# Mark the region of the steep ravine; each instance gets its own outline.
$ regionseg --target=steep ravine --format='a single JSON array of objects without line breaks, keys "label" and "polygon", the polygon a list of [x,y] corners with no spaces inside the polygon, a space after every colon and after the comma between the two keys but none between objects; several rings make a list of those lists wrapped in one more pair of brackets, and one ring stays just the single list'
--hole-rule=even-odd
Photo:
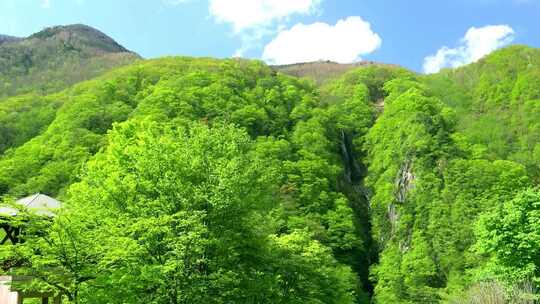
[{"label": "steep ravine", "polygon": [[347,197],[355,216],[355,225],[358,234],[363,241],[364,246],[364,250],[358,260],[353,266],[355,271],[359,276],[363,286],[367,292],[371,295],[373,291],[373,285],[369,278],[369,268],[377,259],[377,252],[371,237],[371,230],[369,206],[369,197],[367,189],[363,186],[363,180],[366,174],[366,166],[359,161],[359,154],[354,148],[353,143],[353,136],[342,130],[339,143],[339,148],[341,157],[343,164],[343,173],[342,178],[339,182],[341,192]]}]

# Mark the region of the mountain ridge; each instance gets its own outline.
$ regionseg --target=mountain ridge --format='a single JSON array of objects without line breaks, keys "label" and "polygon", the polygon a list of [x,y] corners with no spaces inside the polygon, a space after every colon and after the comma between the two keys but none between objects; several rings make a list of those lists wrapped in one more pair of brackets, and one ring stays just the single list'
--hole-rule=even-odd
[{"label": "mountain ridge", "polygon": [[25,38],[21,38],[4,35],[0,37],[0,99],[33,91],[37,91],[43,94],[53,93],[68,87],[78,82],[96,77],[112,68],[128,64],[140,59],[139,55],[122,46],[113,39],[96,29],[86,25],[76,24],[75,25],[57,26],[46,28]]},{"label": "mountain ridge", "polygon": [[69,25],[62,25],[49,27],[42,30],[29,36],[24,39],[57,39],[65,42],[66,43],[71,43],[75,40],[81,40],[86,43],[93,42],[92,45],[105,52],[127,52],[134,53],[123,46],[101,31],[85,24],[71,24]]},{"label": "mountain ridge", "polygon": [[399,65],[372,61],[362,61],[351,63],[339,63],[328,60],[321,60],[319,61],[306,62],[281,65],[271,65],[271,68],[276,71],[296,77],[313,79],[319,85],[324,83],[333,78],[339,77],[341,75],[356,68],[375,66],[396,67],[400,67]]},{"label": "mountain ridge", "polygon": [[0,45],[5,44],[3,43],[8,43],[16,41],[23,39],[23,38],[0,34]]}]

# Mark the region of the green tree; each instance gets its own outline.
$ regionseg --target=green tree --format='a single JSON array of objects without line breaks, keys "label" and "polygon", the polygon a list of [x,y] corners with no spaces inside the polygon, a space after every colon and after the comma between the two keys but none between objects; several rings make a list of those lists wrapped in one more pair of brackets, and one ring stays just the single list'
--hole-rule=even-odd
[{"label": "green tree", "polygon": [[271,211],[276,205],[276,174],[269,162],[252,152],[253,142],[245,132],[230,126],[209,127],[199,124],[181,127],[151,122],[134,122],[118,125],[109,136],[110,143],[105,151],[88,164],[88,173],[70,191],[67,210],[59,215],[43,239],[35,238],[13,248],[14,252],[26,252],[23,265],[16,270],[21,274],[32,275],[45,286],[67,293],[74,303],[229,303],[353,303],[356,291],[356,279],[349,268],[338,263],[326,247],[313,240],[309,234],[275,235]]},{"label": "green tree", "polygon": [[501,204],[491,212],[487,213],[481,217],[476,228],[476,233],[478,238],[477,247],[480,252],[486,254],[490,257],[488,265],[484,271],[495,276],[500,279],[509,283],[523,281],[530,278],[538,286],[540,272],[540,193],[535,189],[528,189],[519,193],[513,198]]}]

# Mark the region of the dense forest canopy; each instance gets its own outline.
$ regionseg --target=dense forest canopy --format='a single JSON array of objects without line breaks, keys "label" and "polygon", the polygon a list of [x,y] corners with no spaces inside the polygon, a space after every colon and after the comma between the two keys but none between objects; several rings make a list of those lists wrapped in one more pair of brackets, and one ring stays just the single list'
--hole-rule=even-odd
[{"label": "dense forest canopy", "polygon": [[[20,90],[2,89],[0,96],[10,96],[0,102],[0,194],[7,205],[17,198],[39,192],[58,198],[65,204],[52,221],[23,210],[10,224],[23,228],[24,242],[0,247],[3,273],[35,277],[29,287],[55,291],[74,303],[472,303],[479,292],[502,291],[500,296],[508,303],[522,303],[540,284],[540,191],[540,50],[514,45],[498,51],[474,64],[425,76],[391,65],[361,65],[342,73],[330,68],[330,77],[304,70],[306,76],[315,75],[316,81],[287,75],[256,60],[175,57],[141,60],[69,87],[65,82],[49,91],[15,70],[15,65],[0,76],[29,84]],[[113,46],[104,38],[91,45],[104,51]],[[54,28],[28,38],[41,39],[57,35]],[[0,50],[16,46],[7,41]]]}]

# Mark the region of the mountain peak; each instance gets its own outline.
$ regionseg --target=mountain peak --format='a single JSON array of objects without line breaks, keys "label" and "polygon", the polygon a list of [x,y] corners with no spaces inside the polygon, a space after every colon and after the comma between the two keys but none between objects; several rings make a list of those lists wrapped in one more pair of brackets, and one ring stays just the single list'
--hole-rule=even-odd
[{"label": "mountain peak", "polygon": [[[58,26],[50,27],[24,38],[19,38],[7,36],[0,36],[0,98],[16,95],[38,90],[44,94],[52,93],[70,86],[75,83],[95,77],[112,68],[130,63],[140,58],[140,56],[128,50],[100,31],[87,25],[75,24],[76,25]],[[51,75],[61,75],[54,81],[50,81]]]},{"label": "mountain peak", "polygon": [[8,35],[4,35],[0,34],[0,45],[6,43],[21,40],[22,38],[10,36]]},{"label": "mountain peak", "polygon": [[92,48],[106,53],[127,52],[131,52],[123,47],[110,37],[95,28],[82,24],[74,24],[72,25],[55,26],[46,28],[28,37],[27,39],[52,40],[58,40],[77,48],[77,46],[83,46]]}]

